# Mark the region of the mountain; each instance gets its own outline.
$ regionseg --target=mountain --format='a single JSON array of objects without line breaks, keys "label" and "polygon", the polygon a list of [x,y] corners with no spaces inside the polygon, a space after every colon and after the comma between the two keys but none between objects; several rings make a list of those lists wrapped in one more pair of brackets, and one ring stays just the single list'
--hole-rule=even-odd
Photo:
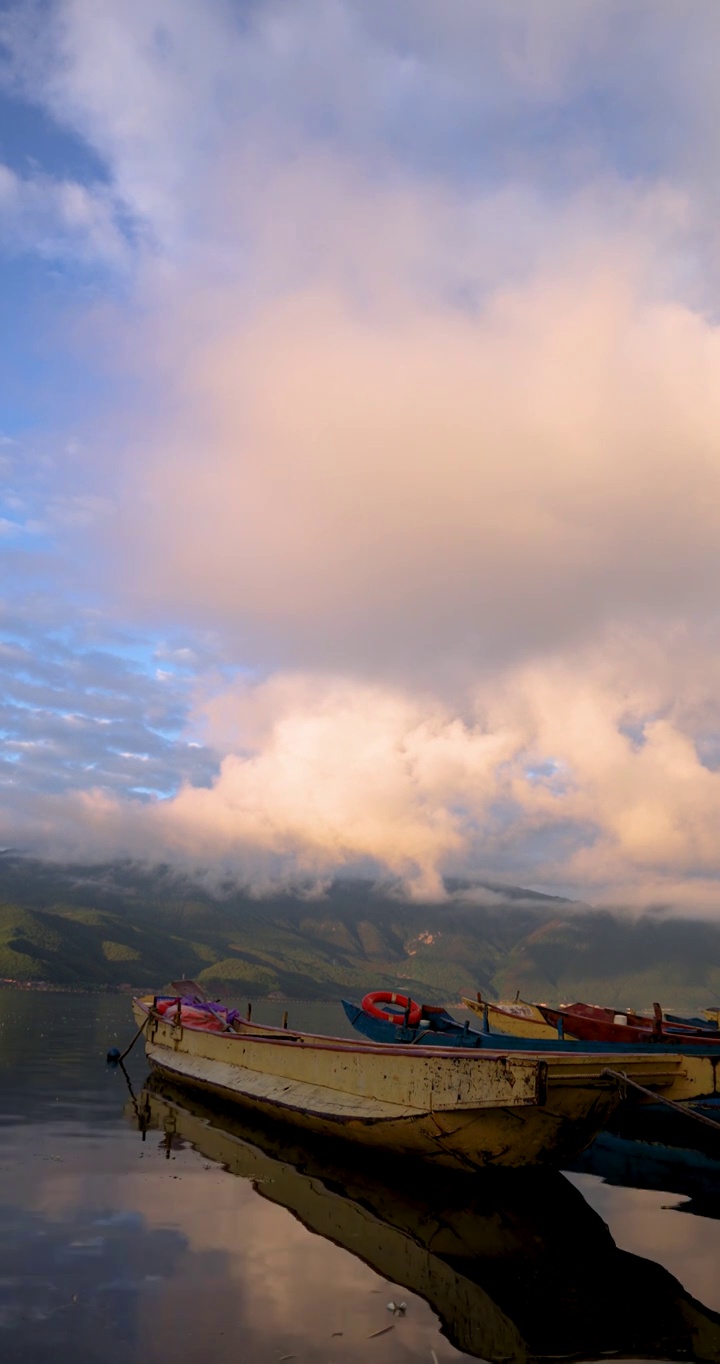
[{"label": "mountain", "polygon": [[515,888],[448,883],[449,899],[436,904],[408,902],[389,889],[361,881],[337,880],[322,898],[291,890],[259,898],[229,883],[212,890],[165,867],[147,869],[128,862],[96,867],[50,865],[7,853],[0,857],[0,978],[87,987],[131,986],[160,988],[173,978],[193,976],[215,992],[254,999],[272,994],[295,998],[336,999],[343,994],[356,998],[372,987],[398,989],[429,1002],[453,1000],[479,989],[491,997],[523,996],[555,1002],[580,997],[619,1006],[646,1007],[658,998],[667,1008],[696,1009],[720,998],[720,924],[647,914],[637,918],[579,907],[561,899]]}]

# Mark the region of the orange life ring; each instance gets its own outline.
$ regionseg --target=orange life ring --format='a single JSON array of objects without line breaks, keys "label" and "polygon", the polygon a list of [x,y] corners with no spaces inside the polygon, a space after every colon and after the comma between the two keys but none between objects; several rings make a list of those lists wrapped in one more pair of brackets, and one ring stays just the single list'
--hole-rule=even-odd
[{"label": "orange life ring", "polygon": [[[422,1006],[407,996],[385,991],[377,991],[366,994],[362,1001],[362,1009],[379,1020],[390,1022],[397,1025],[403,1025],[407,1019],[408,1026],[417,1027],[421,1021],[422,1011]],[[388,1012],[377,1007],[379,1003],[395,1004],[399,1006],[403,1012]]]}]

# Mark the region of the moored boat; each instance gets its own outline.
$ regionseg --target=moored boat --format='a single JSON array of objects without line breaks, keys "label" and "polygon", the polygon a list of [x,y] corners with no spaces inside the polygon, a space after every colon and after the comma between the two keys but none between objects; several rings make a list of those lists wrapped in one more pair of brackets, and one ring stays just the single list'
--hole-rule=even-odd
[{"label": "moored boat", "polygon": [[713,1046],[720,1056],[720,1032],[708,1026],[698,1027],[686,1022],[670,1022],[664,1018],[659,1004],[654,1005],[654,1016],[651,1018],[628,1011],[616,1011],[610,1008],[578,1002],[553,1009],[546,1005],[538,1005],[548,1025],[567,1030],[572,1036],[584,1041],[613,1042],[643,1042],[677,1038],[690,1047]]},{"label": "moored boat", "polygon": [[714,1033],[718,1031],[718,1023],[716,1019],[701,1017],[703,1016],[688,1017],[677,1015],[663,1010],[663,1020],[669,1024],[679,1024],[685,1027],[691,1027],[702,1031]]},{"label": "moored boat", "polygon": [[[559,1037],[557,1025],[550,1023],[545,1017],[540,1006],[520,999],[510,1002],[497,1002],[482,1000],[479,991],[476,1000],[462,995],[461,1003],[474,1014],[487,1021],[489,1032],[506,1034],[510,1036],[534,1039],[545,1038],[549,1040]],[[572,1036],[568,1028],[564,1036]]]},{"label": "moored boat", "polygon": [[660,1100],[656,1103],[649,1097],[635,1094],[633,1102],[653,1106],[660,1121],[668,1115],[663,1100],[668,1098],[720,1124],[720,1081],[716,1048],[684,1047],[682,1037],[675,1035],[665,1035],[653,1041],[646,1039],[641,1042],[586,1042],[553,1036],[534,1039],[490,1033],[471,1028],[468,1022],[461,1023],[445,1010],[432,1006],[412,1004],[418,1021],[414,1027],[405,1024],[405,1010],[397,1013],[393,1022],[391,1011],[383,1018],[360,1005],[343,1000],[342,1005],[348,1020],[357,1031],[371,1041],[387,1044],[450,1046],[497,1050],[499,1046],[509,1053],[549,1057],[556,1056],[593,1057],[597,1064],[604,1057],[604,1065],[624,1073],[627,1059],[645,1051],[666,1052],[678,1058],[680,1065],[673,1083],[666,1087]]},{"label": "moored boat", "polygon": [[[401,1013],[392,1021],[369,1012],[363,1005],[342,999],[341,1003],[347,1019],[360,1034],[373,1042],[452,1046],[462,1046],[548,1054],[599,1053],[610,1055],[636,1054],[648,1046],[670,1052],[682,1052],[685,1040],[684,1035],[666,1030],[659,1038],[643,1034],[639,1040],[629,1040],[625,1034],[619,1042],[585,1041],[552,1029],[549,1036],[525,1037],[494,1031],[488,1026],[472,1027],[468,1019],[461,1022],[446,1010],[435,1006],[420,1005],[421,1015],[416,1025],[408,1025]],[[698,1046],[698,1051],[717,1057],[717,1049],[710,1038],[707,1047]],[[693,1051],[697,1042],[693,1037]]]},{"label": "moored boat", "polygon": [[359,1034],[372,1042],[397,1044],[404,1043],[415,1045],[469,1047],[497,1047],[498,1039],[472,1028],[468,1021],[461,1023],[442,1007],[422,1005],[419,1019],[413,1025],[406,1021],[404,1012],[400,1010],[394,1016],[388,1011],[384,1016],[377,1012],[373,1013],[366,1007],[367,995],[359,1005],[342,998],[341,1005],[348,1021]]},{"label": "moored boat", "polygon": [[[212,1016],[221,1027],[182,1016],[196,1002],[149,996],[132,1001],[136,1019],[145,1036],[146,1053],[151,1066],[176,1082],[209,1091],[268,1116],[282,1119],[321,1133],[454,1167],[557,1165],[575,1156],[590,1142],[622,1099],[619,1084],[605,1074],[603,1060],[587,1055],[530,1056],[496,1050],[378,1045],[288,1031],[247,1029],[237,1017],[214,1006]],[[624,1058],[623,1070],[640,1083],[660,1092],[677,1083],[682,1071],[675,1057],[659,1053]]]},{"label": "moored boat", "polygon": [[685,1019],[672,1015],[663,1015],[659,1005],[655,1005],[653,1018],[627,1010],[617,1010],[579,1002],[552,1007],[543,1003],[530,1003],[518,1000],[510,1004],[483,1000],[478,992],[477,1000],[463,996],[462,1004],[482,1019],[490,1032],[540,1039],[558,1037],[589,1042],[643,1043],[660,1039],[683,1039],[693,1046],[710,1045],[720,1049],[720,1031],[711,1020],[700,1021]]}]

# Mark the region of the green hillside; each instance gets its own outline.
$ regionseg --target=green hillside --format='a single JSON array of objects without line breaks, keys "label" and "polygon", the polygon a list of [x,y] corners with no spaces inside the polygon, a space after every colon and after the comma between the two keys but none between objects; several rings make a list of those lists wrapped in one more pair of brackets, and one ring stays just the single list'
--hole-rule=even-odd
[{"label": "green hillside", "polygon": [[453,884],[448,902],[418,905],[364,882],[337,882],[322,899],[287,893],[257,899],[229,884],[214,893],[162,867],[148,871],[127,862],[98,868],[52,866],[5,854],[0,860],[0,978],[72,986],[160,988],[174,977],[193,976],[215,992],[254,999],[277,993],[292,998],[336,999],[343,994],[356,998],[370,988],[398,988],[426,1001],[452,1000],[480,989],[492,998],[521,994],[554,1002],[576,997],[644,1008],[658,998],[667,1008],[694,1009],[720,998],[720,925],[647,915],[638,919],[579,909],[556,898],[507,889],[489,905],[471,902],[466,888]]}]

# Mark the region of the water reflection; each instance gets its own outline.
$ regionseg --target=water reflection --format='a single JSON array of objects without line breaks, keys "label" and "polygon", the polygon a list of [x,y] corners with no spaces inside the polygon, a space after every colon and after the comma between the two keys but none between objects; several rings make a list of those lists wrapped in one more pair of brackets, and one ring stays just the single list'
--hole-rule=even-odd
[{"label": "water reflection", "polygon": [[[125,1116],[127,1089],[122,1072],[104,1065],[109,1044],[124,1048],[134,1031],[127,998],[0,992],[0,1364],[124,1364],[137,1357],[149,1364],[180,1358],[184,1364],[275,1364],[285,1354],[300,1364],[423,1364],[455,1364],[480,1352],[492,1361],[601,1355],[717,1359],[717,1319],[709,1309],[720,1311],[720,1221],[709,1217],[709,1190],[720,1185],[712,1162],[702,1177],[686,1158],[652,1180],[637,1157],[614,1172],[598,1148],[588,1172],[541,1180],[446,1181],[373,1164],[373,1173],[337,1164],[348,1156],[289,1145],[197,1109],[179,1094],[149,1092],[175,1112],[142,1140]],[[328,1005],[294,1006],[290,1017],[298,1028],[337,1033],[340,1010]],[[140,1045],[128,1056],[127,1070],[140,1099],[148,1073]],[[385,1336],[376,1334],[392,1320],[385,1305],[398,1297],[408,1302],[407,1314]],[[178,1125],[180,1109],[197,1124],[198,1153]],[[665,1210],[691,1194],[697,1218]],[[268,1005],[258,1020],[279,1024],[283,1005]],[[225,1149],[200,1154],[213,1130]],[[251,1149],[253,1164],[237,1167],[243,1146]],[[247,1176],[232,1179],[222,1162]]]},{"label": "water reflection", "polygon": [[[120,1357],[138,1337],[137,1315],[143,1293],[176,1272],[185,1252],[184,1238],[172,1229],[147,1229],[140,1214],[75,1210],[63,1221],[39,1212],[0,1207],[4,1236],[0,1246],[0,1340],[4,1362],[31,1358],[27,1341],[32,1338],[32,1355],[37,1358],[61,1358],[70,1332],[76,1356],[88,1361]],[[98,1335],[113,1337],[112,1351],[98,1341]]]},{"label": "water reflection", "polygon": [[186,1144],[252,1184],[261,1197],[292,1212],[305,1227],[350,1252],[387,1279],[424,1298],[439,1315],[444,1335],[456,1348],[472,1356],[498,1362],[595,1358],[603,1356],[720,1361],[720,1317],[691,1297],[672,1275],[655,1263],[618,1249],[603,1221],[563,1175],[544,1172],[495,1171],[469,1177],[435,1172],[429,1177],[400,1163],[360,1160],[353,1164],[346,1152],[304,1139],[300,1146],[291,1131],[260,1125],[209,1102],[199,1101],[154,1077],[125,1111],[144,1136],[152,1129],[160,1132],[166,1158]]},{"label": "water reflection", "polygon": [[607,1184],[617,1187],[653,1190],[679,1195],[682,1200],[673,1206],[674,1210],[720,1220],[720,1159],[705,1151],[681,1144],[672,1146],[663,1142],[641,1141],[617,1132],[602,1132],[591,1146],[573,1165],[573,1170],[597,1175]]}]

